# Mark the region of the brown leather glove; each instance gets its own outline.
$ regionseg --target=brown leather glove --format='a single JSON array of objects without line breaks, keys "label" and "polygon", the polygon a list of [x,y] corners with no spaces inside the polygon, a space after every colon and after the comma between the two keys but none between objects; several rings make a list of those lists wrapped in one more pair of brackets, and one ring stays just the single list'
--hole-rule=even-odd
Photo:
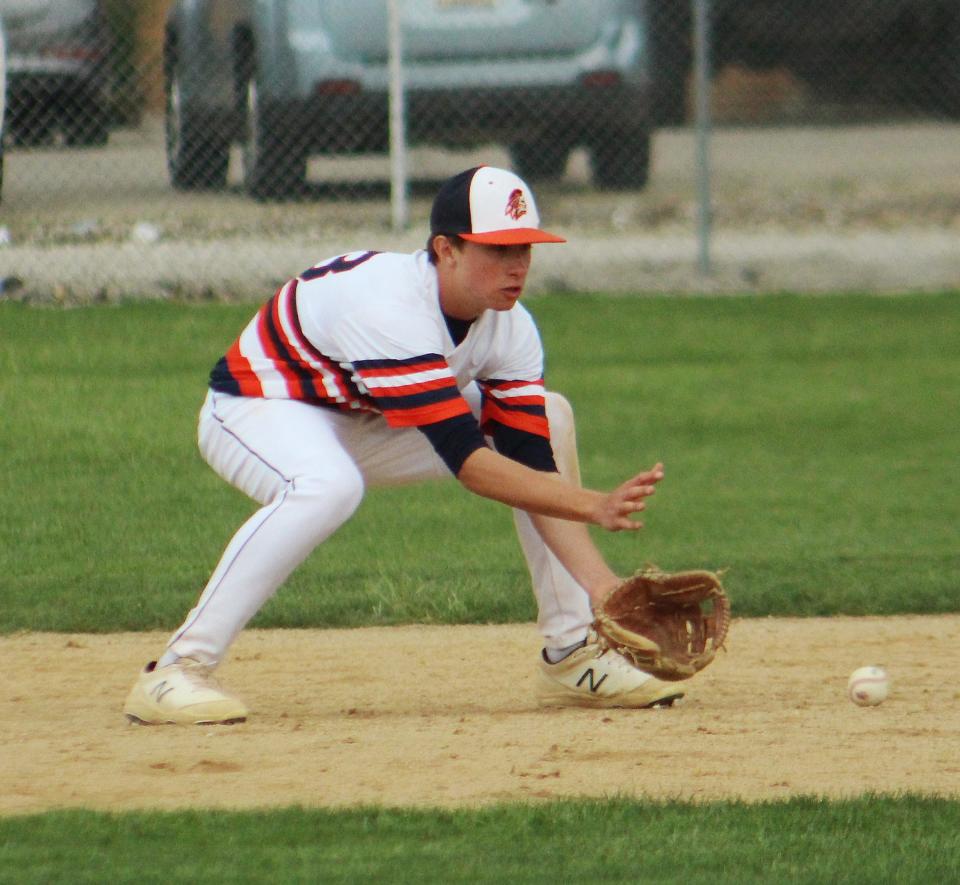
[{"label": "brown leather glove", "polygon": [[730,623],[730,602],[717,573],[703,570],[666,573],[650,565],[613,589],[594,610],[594,629],[602,646],[615,650],[640,669],[662,680],[675,681],[690,678],[709,664],[724,643]]}]

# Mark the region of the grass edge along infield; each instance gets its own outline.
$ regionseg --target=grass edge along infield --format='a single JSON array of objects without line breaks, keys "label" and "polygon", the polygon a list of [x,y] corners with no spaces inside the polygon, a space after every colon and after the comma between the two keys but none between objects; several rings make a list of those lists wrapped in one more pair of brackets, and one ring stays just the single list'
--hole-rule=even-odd
[{"label": "grass edge along infield", "polygon": [[703,803],[637,801],[625,798],[500,805],[464,810],[359,808],[339,810],[293,808],[237,812],[208,811],[110,813],[67,811],[0,819],[0,883],[170,881],[211,882],[237,881],[544,882],[580,881],[843,882],[916,882],[953,881],[960,866],[960,802],[927,795],[867,795],[833,802],[811,796],[757,804],[738,801]]}]

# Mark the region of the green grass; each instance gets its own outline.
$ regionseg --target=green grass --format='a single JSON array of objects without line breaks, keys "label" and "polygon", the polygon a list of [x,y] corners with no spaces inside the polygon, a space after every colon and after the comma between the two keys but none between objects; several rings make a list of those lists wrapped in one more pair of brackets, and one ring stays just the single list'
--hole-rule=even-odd
[{"label": "green grass", "polygon": [[[960,301],[950,293],[938,296],[682,299],[557,296],[532,300],[548,350],[548,381],[576,406],[586,482],[604,488],[661,458],[668,473],[640,535],[595,535],[612,562],[624,571],[650,559],[666,567],[726,566],[736,612],[742,615],[925,612],[953,610],[960,561],[957,416],[960,412]],[[656,882],[920,883],[957,881],[960,865],[960,803],[930,796],[869,796],[835,803],[805,797],[781,803],[572,801],[460,811],[358,809],[112,814],[72,811],[0,819],[0,883],[113,882]],[[192,603],[224,544],[252,505],[213,475],[195,451],[195,420],[209,368],[249,318],[251,306],[148,304],[60,312],[0,302],[0,446],[5,462],[0,494],[0,631],[172,628]],[[355,519],[311,558],[256,620],[261,627],[532,619],[532,599],[506,511],[446,485],[371,493]]]},{"label": "green grass", "polygon": [[646,882],[930,883],[955,881],[960,864],[960,804],[934,797],[871,797],[830,803],[812,798],[757,804],[729,802],[700,805],[615,800],[503,806],[462,811],[360,809],[340,812],[294,808],[267,812],[214,812],[110,814],[71,811],[0,820],[0,883],[101,882],[420,882],[469,883],[606,881],[627,883]]},{"label": "green grass", "polygon": [[[697,299],[558,296],[531,299],[547,347],[547,382],[568,395],[576,409],[585,481],[606,488],[660,458],[666,463],[667,476],[638,535],[595,534],[613,565],[626,571],[650,559],[665,567],[726,567],[736,610],[740,615],[935,612],[953,608],[954,577],[960,566],[957,416],[960,412],[960,298],[951,294],[886,298],[864,296]],[[0,449],[4,452],[5,480],[0,489],[0,629],[107,630],[175,627],[192,603],[226,542],[253,505],[215,476],[196,453],[195,423],[209,368],[252,314],[251,305],[134,304],[76,310],[43,310],[0,304]],[[532,597],[506,509],[443,484],[370,492],[357,516],[309,559],[257,618],[259,627],[410,622],[500,622],[533,618]]]},{"label": "green grass", "polygon": [[[699,560],[729,567],[742,614],[808,614],[935,611],[952,602],[945,576],[960,564],[955,526],[960,515],[960,492],[950,480],[959,453],[957,416],[960,412],[960,299],[946,294],[940,298],[796,297],[643,303],[627,307],[614,300],[589,305],[589,336],[603,342],[596,367],[579,380],[573,359],[557,367],[550,377],[561,389],[582,383],[577,399],[589,404],[591,391],[619,382],[622,407],[596,408],[590,418],[601,426],[586,458],[587,474],[611,483],[626,454],[609,445],[627,433],[646,458],[663,457],[669,468],[668,481],[642,544],[673,567]],[[555,334],[549,325],[545,337],[555,350],[581,352],[574,325]],[[632,334],[602,334],[622,322]]]}]

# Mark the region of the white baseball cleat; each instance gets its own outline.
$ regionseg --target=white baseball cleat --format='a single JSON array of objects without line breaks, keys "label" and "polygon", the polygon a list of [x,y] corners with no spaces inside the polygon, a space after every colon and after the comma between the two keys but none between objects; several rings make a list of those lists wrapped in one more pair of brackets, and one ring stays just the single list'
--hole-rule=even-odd
[{"label": "white baseball cleat", "polygon": [[538,674],[537,696],[540,706],[574,706],[598,708],[622,707],[631,708],[668,707],[685,694],[670,683],[661,681],[633,666],[620,655],[611,650],[603,650],[595,643],[588,643],[557,663],[550,663],[542,651]]},{"label": "white baseball cleat", "polygon": [[246,706],[238,699],[223,691],[213,677],[212,668],[184,657],[173,664],[160,668],[152,661],[145,667],[129,694],[124,705],[124,713],[131,722],[142,724],[233,724],[245,721],[248,714]]}]

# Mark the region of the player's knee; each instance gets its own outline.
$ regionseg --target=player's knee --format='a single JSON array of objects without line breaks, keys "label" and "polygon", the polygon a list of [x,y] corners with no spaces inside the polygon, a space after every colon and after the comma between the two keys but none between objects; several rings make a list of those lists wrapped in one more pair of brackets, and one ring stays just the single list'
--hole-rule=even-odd
[{"label": "player's knee", "polygon": [[562,394],[552,391],[545,391],[545,403],[548,422],[552,430],[556,430],[566,432],[574,430],[574,416],[572,405]]},{"label": "player's knee", "polygon": [[580,474],[576,438],[574,414],[570,402],[561,394],[548,390],[545,394],[546,413],[550,430],[551,443],[556,464],[560,474],[573,483],[580,484]]},{"label": "player's knee", "polygon": [[299,476],[291,481],[291,490],[308,509],[315,511],[318,521],[324,521],[332,515],[340,517],[342,523],[355,512],[363,497],[366,486],[359,470],[353,465],[341,465],[340,469],[320,475],[310,474]]}]

